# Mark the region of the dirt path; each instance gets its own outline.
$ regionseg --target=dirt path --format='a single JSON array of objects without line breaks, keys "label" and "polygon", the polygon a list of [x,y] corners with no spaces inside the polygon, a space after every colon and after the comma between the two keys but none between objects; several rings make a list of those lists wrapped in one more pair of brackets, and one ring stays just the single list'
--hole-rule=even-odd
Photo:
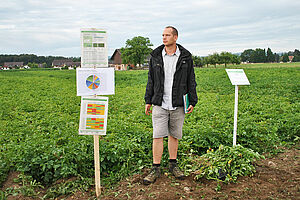
[{"label": "dirt path", "polygon": [[[165,200],[179,200],[184,199],[188,200],[205,199],[279,199],[300,199],[300,151],[298,147],[293,149],[289,149],[284,152],[279,154],[275,157],[262,160],[256,163],[257,167],[256,166],[257,171],[253,177],[242,177],[238,179],[237,183],[227,184],[219,184],[215,181],[207,180],[195,181],[191,175],[184,180],[177,180],[165,172],[154,184],[147,186],[143,185],[142,182],[143,177],[146,176],[146,172],[141,175],[135,175],[122,181],[112,190],[108,190],[104,189],[102,193],[101,200],[121,200],[125,199],[142,200],[150,200],[154,199]],[[77,199],[85,200],[86,199],[95,199],[91,196],[91,192],[81,193],[83,192],[78,192],[71,196],[58,198],[70,200]],[[17,176],[13,174],[8,179],[4,185],[4,188],[12,185],[13,176]],[[9,196],[8,199],[33,199],[31,198],[26,198]]]},{"label": "dirt path", "polygon": [[149,186],[144,186],[142,183],[142,179],[146,174],[134,176],[131,180],[121,182],[119,187],[112,191],[107,191],[101,199],[105,200],[120,199],[126,199],[147,200],[153,199],[168,200],[187,199],[191,200],[202,199],[280,199],[300,199],[300,151],[296,149],[290,149],[292,150],[287,150],[273,158],[270,158],[257,162],[257,173],[252,177],[245,177],[239,178],[237,183],[225,185],[221,183],[219,188],[216,181],[201,180],[200,182],[194,181],[192,176],[188,177],[184,180],[176,180],[171,176],[164,175],[153,184]]}]

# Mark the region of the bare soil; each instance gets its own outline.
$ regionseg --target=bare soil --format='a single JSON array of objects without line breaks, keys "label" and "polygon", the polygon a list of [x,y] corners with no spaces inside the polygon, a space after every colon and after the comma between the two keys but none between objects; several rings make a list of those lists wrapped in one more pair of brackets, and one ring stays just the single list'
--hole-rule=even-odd
[{"label": "bare soil", "polygon": [[[125,199],[144,200],[151,200],[155,199],[164,200],[179,200],[184,199],[188,200],[207,199],[269,199],[300,200],[300,151],[297,147],[292,149],[288,149],[274,157],[256,162],[256,168],[257,172],[251,177],[240,177],[236,183],[227,184],[219,183],[215,181],[203,179],[197,182],[192,175],[187,177],[183,180],[177,180],[167,173],[166,168],[160,178],[153,184],[146,186],[142,184],[142,180],[147,175],[148,169],[142,174],[137,174],[122,181],[112,189],[102,188],[101,200],[121,200]],[[92,188],[87,192],[83,192],[79,191],[72,195],[65,197],[56,198],[69,200],[78,199],[82,200],[89,199],[95,199],[94,195],[96,191]],[[9,176],[2,189],[3,190],[10,187],[18,187],[12,180],[17,177],[17,173],[11,173]],[[17,196],[9,196],[7,200],[20,199],[39,199],[38,197],[32,198]],[[43,190],[39,195],[43,196]]]}]

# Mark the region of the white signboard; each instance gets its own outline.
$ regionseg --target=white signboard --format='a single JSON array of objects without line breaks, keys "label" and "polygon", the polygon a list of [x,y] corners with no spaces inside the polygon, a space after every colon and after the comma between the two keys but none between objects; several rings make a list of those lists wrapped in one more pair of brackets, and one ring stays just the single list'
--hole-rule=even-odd
[{"label": "white signboard", "polygon": [[92,97],[82,97],[81,102],[80,122],[79,127],[79,134],[82,135],[106,135],[107,118],[108,110],[108,97],[96,97],[90,96]]},{"label": "white signboard", "polygon": [[247,78],[246,74],[245,74],[243,69],[226,69],[226,71],[233,86],[234,85],[250,85],[250,83]]},{"label": "white signboard", "polygon": [[105,30],[92,28],[87,28],[85,29],[81,29],[81,67],[84,68],[104,67],[108,67],[108,58],[107,37],[107,33]]},{"label": "white signboard", "polygon": [[114,68],[94,68],[96,69],[90,68],[76,68],[77,88],[77,96],[81,96],[100,95],[113,95],[115,92]]}]

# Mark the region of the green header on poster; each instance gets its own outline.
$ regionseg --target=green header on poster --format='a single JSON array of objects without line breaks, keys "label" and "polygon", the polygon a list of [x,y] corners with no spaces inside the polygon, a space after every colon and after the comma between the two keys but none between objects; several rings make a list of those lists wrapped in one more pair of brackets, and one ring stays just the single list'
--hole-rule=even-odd
[{"label": "green header on poster", "polygon": [[88,33],[86,32],[95,33],[106,33],[106,31],[80,31],[83,33]]}]

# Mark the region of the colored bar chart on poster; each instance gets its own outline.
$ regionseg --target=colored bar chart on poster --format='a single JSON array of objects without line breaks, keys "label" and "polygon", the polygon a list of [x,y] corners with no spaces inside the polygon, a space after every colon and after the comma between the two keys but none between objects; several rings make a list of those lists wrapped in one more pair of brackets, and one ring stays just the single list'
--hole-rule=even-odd
[{"label": "colored bar chart on poster", "polygon": [[104,123],[105,119],[103,118],[86,118],[86,129],[99,130],[104,130]]},{"label": "colored bar chart on poster", "polygon": [[87,114],[90,115],[104,115],[105,111],[105,105],[99,104],[87,104]]},{"label": "colored bar chart on poster", "polygon": [[79,127],[79,134],[82,135],[106,135],[107,118],[108,110],[108,97],[86,96],[87,97],[82,97],[81,102],[80,122]]}]

